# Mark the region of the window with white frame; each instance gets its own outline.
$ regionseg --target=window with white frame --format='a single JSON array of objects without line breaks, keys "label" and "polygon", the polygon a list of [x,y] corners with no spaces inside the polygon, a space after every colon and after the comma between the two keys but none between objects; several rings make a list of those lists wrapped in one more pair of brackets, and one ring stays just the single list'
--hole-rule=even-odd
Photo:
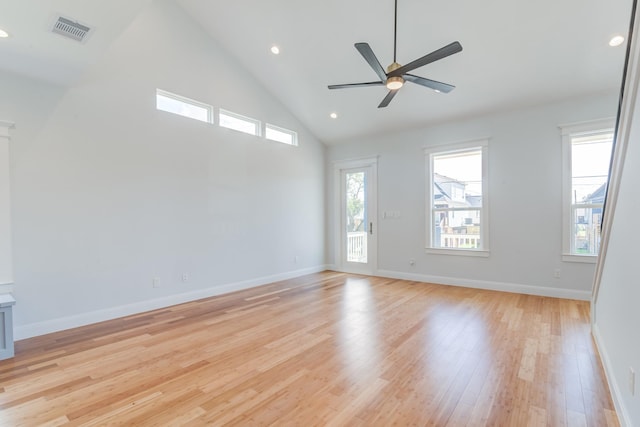
[{"label": "window with white frame", "polygon": [[563,256],[564,261],[575,261],[594,262],[600,248],[600,231],[604,201],[607,187],[614,132],[612,119],[561,127],[563,146],[563,231],[564,235]]},{"label": "window with white frame", "polygon": [[297,146],[298,144],[297,137],[297,133],[288,129],[283,128],[267,123],[265,126],[265,138],[274,141],[279,142],[290,145]]},{"label": "window with white frame", "polygon": [[158,89],[156,91],[156,109],[179,115],[193,119],[209,123],[213,123],[213,107],[207,104],[165,91]]},{"label": "window with white frame", "polygon": [[219,114],[219,126],[256,136],[260,136],[261,132],[261,122],[258,120],[235,113],[226,110],[220,109]]},{"label": "window with white frame", "polygon": [[427,174],[427,199],[426,250],[432,252],[481,256],[488,256],[488,199],[487,160],[488,140],[478,140],[460,144],[434,147],[425,149],[425,155]]}]

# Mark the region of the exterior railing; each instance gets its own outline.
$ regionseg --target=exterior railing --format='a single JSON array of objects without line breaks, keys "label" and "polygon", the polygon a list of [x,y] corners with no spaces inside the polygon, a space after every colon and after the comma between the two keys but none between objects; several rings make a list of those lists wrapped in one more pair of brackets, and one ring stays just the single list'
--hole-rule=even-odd
[{"label": "exterior railing", "polygon": [[347,232],[347,262],[367,262],[367,232]]},{"label": "exterior railing", "polygon": [[441,248],[480,248],[480,235],[470,234],[444,234],[444,233],[440,235]]}]

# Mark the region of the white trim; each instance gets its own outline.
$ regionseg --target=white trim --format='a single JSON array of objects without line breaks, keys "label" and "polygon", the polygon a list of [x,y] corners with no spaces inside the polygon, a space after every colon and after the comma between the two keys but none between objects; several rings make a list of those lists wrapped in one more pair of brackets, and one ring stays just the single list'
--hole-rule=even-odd
[{"label": "white trim", "polygon": [[446,255],[462,256],[479,257],[490,257],[490,251],[484,250],[464,249],[442,248],[425,248],[425,253],[429,254]]},{"label": "white trim", "polygon": [[571,256],[581,257],[574,252],[574,240],[572,234],[574,218],[573,210],[589,204],[576,204],[572,203],[572,142],[573,138],[587,135],[605,133],[614,133],[615,119],[611,118],[602,119],[558,126],[561,134],[562,176],[562,245],[563,261],[576,262],[591,262],[578,259],[571,259],[566,257]]},{"label": "white trim", "polygon": [[[452,255],[461,255],[487,257],[489,256],[490,241],[489,224],[489,163],[488,155],[489,145],[489,138],[483,138],[454,143],[430,146],[423,149],[425,157],[425,179],[426,183],[425,194],[425,253],[438,253]],[[433,205],[433,159],[434,155],[469,151],[469,150],[480,149],[482,157],[482,206],[473,210],[480,210],[480,241],[481,247],[478,249],[464,249],[464,254],[459,250],[453,250],[446,248],[441,248],[433,247],[432,237]],[[477,255],[472,255],[473,252],[477,252]]]},{"label": "white trim", "polygon": [[613,131],[615,127],[615,117],[610,117],[601,119],[564,124],[558,125],[562,136],[568,135],[572,135],[574,136],[582,134],[600,133],[600,131],[609,129]]},{"label": "white trim", "polygon": [[0,120],[0,293],[7,293],[12,292],[13,274],[12,238],[11,199],[10,158],[10,153],[9,146],[11,141],[10,130],[16,125],[12,122]]},{"label": "white trim", "polygon": [[444,143],[440,143],[432,145],[424,146],[423,149],[424,152],[431,151],[437,152],[442,151],[454,151],[459,150],[464,151],[464,150],[477,144],[478,141],[489,141],[492,137],[487,136],[483,137],[479,137],[471,139],[467,139],[455,141]]},{"label": "white trim", "polygon": [[563,253],[562,256],[562,261],[566,262],[585,263],[594,264],[597,262],[597,258],[599,258],[595,255],[580,255]]},{"label": "white trim", "polygon": [[364,158],[351,159],[334,161],[332,163],[334,171],[335,170],[349,169],[356,168],[365,167],[373,165],[377,165],[379,156]]},{"label": "white trim", "polygon": [[[355,274],[373,274],[377,268],[377,236],[379,232],[377,210],[377,176],[378,156],[365,158],[341,160],[331,162],[334,173],[334,184],[333,188],[334,198],[334,226],[335,230],[334,255],[334,264],[340,271],[349,272]],[[342,204],[341,196],[342,192],[342,171],[353,169],[363,169],[370,168],[370,177],[372,200],[370,200],[370,212],[368,212],[370,220],[374,225],[373,229],[374,231],[373,238],[371,242],[370,261],[365,269],[358,269],[354,266],[351,267],[343,265],[343,246],[342,241],[343,219],[341,214]]]},{"label": "white trim", "polygon": [[407,280],[445,285],[506,292],[549,297],[561,298],[588,301],[591,297],[591,292],[543,286],[536,286],[520,284],[471,279],[428,275],[387,270],[378,270],[376,276],[390,278]]},{"label": "white trim", "polygon": [[20,340],[59,331],[73,328],[157,309],[242,290],[323,271],[328,269],[326,265],[318,266],[232,283],[215,286],[209,288],[192,291],[115,307],[69,316],[23,325],[15,326],[15,339]]},{"label": "white trim", "polygon": [[616,376],[614,374],[613,376],[614,368],[604,343],[599,328],[597,324],[592,324],[592,334],[604,368],[605,378],[611,392],[613,403],[621,425],[623,427],[632,427],[631,418],[624,403],[623,395],[620,390],[620,386],[616,380]]}]

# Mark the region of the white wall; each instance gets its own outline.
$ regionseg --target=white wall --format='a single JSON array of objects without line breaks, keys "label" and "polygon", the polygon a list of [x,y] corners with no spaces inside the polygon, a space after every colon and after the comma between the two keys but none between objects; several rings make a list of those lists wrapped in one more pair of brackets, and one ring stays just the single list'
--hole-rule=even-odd
[{"label": "white wall", "polygon": [[[9,137],[0,137],[0,150],[5,153],[0,155],[0,273],[0,293],[13,292],[13,279],[14,275],[12,245],[13,235],[12,224],[12,200],[15,195],[11,188],[11,175],[10,171],[17,161],[11,154],[18,143],[32,139],[41,129],[63,93],[63,89],[54,85],[27,79],[10,73],[0,72],[0,120],[5,122],[4,130]],[[17,128],[6,128],[6,123],[20,122]],[[3,155],[7,155],[6,159],[2,159]]]},{"label": "white wall", "polygon": [[[640,101],[637,94],[640,89],[640,45],[637,33],[640,11],[636,11],[634,37],[631,43],[630,56],[617,140],[614,174],[611,181],[606,208],[604,246],[607,252],[601,260],[599,286],[592,305],[593,332],[596,339],[619,418],[623,426],[640,426],[640,334],[638,330],[640,326],[640,283],[638,272],[638,231],[640,207],[640,114]],[[632,391],[630,381],[630,369],[635,370],[635,386]]]},{"label": "white wall", "polygon": [[[363,138],[344,145],[331,146],[328,152],[328,162],[378,155],[378,213],[379,223],[378,246],[378,267],[380,275],[555,296],[589,299],[594,269],[593,264],[563,262],[561,257],[562,243],[562,183],[561,138],[558,125],[615,116],[617,105],[616,93],[582,98],[550,105],[497,114],[426,128]],[[423,150],[427,146],[477,139],[489,136],[490,258],[425,254],[425,164]],[[400,219],[381,219],[383,211],[400,211]],[[329,223],[330,236],[337,233],[334,223]],[[561,269],[561,279],[553,278],[554,269]],[[335,254],[331,252],[328,259],[336,263]],[[408,265],[410,257],[416,260],[415,266]],[[328,248],[334,248],[334,243],[330,240]]]},{"label": "white wall", "polygon": [[[10,75],[0,79],[10,90],[0,98],[0,117],[17,122],[11,149],[16,335],[20,338],[135,311],[246,286],[322,268],[324,264],[324,181],[325,147],[172,2],[158,0],[142,13],[76,86],[66,89]],[[299,131],[299,147],[287,146],[155,110],[155,88],[167,90],[284,127]],[[152,277],[160,277],[160,288],[152,288]],[[182,283],[182,273],[189,273],[189,282]]]}]

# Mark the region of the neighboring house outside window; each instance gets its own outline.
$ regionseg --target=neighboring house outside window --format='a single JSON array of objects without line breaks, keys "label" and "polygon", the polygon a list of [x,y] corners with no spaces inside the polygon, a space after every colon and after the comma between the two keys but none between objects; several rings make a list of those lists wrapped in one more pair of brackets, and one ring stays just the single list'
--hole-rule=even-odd
[{"label": "neighboring house outside window", "polygon": [[594,262],[599,251],[602,214],[608,181],[609,167],[613,142],[613,120],[601,120],[601,121],[562,126],[563,162],[563,261]]},{"label": "neighboring house outside window", "polygon": [[467,143],[434,147],[425,149],[425,157],[427,173],[427,199],[426,252],[462,255],[488,256],[488,225],[487,158],[488,140],[480,140]]}]

